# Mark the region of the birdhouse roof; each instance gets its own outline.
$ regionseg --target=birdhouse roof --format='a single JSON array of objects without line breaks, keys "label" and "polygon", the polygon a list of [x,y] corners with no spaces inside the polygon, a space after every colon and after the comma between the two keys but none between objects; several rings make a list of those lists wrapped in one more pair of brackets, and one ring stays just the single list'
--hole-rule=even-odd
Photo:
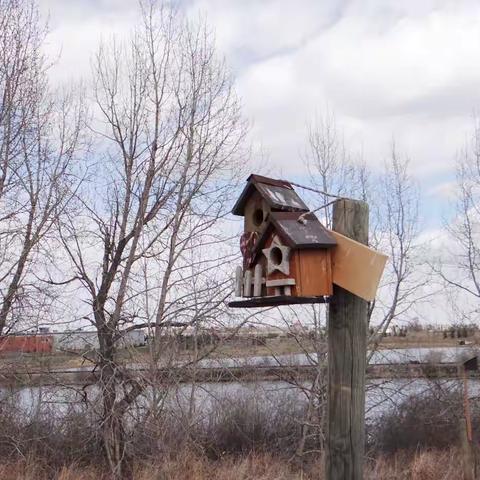
[{"label": "birdhouse roof", "polygon": [[253,174],[248,177],[246,185],[240,196],[232,210],[232,214],[241,216],[244,214],[244,210],[246,203],[254,191],[258,191],[262,197],[270,207],[272,211],[277,210],[291,212],[305,212],[309,209],[295,191],[289,182],[282,180],[278,180],[258,175]]},{"label": "birdhouse roof", "polygon": [[[271,212],[268,218],[269,224],[255,246],[255,256],[264,246],[266,241],[273,231],[278,234],[285,244],[293,249],[312,249],[329,248],[334,247],[337,243],[332,234],[324,227],[313,213],[302,214],[298,212]],[[303,218],[299,222],[299,217]]]}]

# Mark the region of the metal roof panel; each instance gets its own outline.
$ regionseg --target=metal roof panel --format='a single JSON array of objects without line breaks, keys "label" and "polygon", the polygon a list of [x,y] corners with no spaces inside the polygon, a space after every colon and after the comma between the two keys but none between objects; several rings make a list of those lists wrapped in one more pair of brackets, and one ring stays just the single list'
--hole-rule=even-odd
[{"label": "metal roof panel", "polygon": [[236,215],[243,215],[246,202],[255,189],[258,191],[268,204],[272,210],[289,211],[296,211],[307,212],[308,208],[301,198],[297,194],[289,182],[282,180],[278,180],[253,174],[248,177],[246,186],[232,209],[232,213]]},{"label": "metal roof panel", "polygon": [[[301,214],[297,212],[272,212],[270,215],[270,220],[284,240],[291,248],[329,248],[336,245],[336,240],[321,223],[313,213]],[[298,220],[302,217],[302,221]]]}]

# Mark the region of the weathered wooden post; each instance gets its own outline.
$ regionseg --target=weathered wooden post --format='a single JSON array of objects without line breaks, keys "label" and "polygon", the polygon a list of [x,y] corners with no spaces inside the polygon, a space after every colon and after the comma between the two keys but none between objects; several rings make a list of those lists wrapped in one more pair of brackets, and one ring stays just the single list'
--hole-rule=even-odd
[{"label": "weathered wooden post", "polygon": [[470,371],[477,371],[479,366],[478,363],[478,357],[475,356],[459,364],[459,368],[463,381],[463,395],[464,417],[461,421],[460,432],[462,443],[463,464],[464,476],[464,480],[475,480],[477,477],[476,447],[473,442],[473,437],[468,386],[468,382]]},{"label": "weathered wooden post", "polygon": [[[334,290],[330,302],[328,320],[328,373],[329,377],[328,394],[328,421],[326,471],[326,480],[363,480],[363,472],[365,433],[365,385],[367,329],[367,301],[334,284]],[[333,230],[362,244],[368,244],[368,205],[363,202],[345,199],[335,202],[333,209]]]}]

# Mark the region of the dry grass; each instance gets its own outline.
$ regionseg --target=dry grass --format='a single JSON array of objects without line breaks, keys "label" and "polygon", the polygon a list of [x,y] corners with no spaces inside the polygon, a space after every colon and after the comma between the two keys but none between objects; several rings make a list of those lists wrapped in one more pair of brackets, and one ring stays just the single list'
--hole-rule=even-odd
[{"label": "dry grass", "polygon": [[[168,412],[154,421],[132,425],[131,432],[128,436],[128,455],[134,462],[135,480],[322,480],[322,463],[313,453],[305,458],[306,465],[302,473],[297,462],[287,461],[295,456],[295,448],[299,442],[299,419],[304,418],[303,406],[297,399],[286,394],[268,402],[252,393],[237,397],[234,403],[219,396],[206,417],[192,427],[189,417],[183,418],[180,410]],[[59,418],[48,409],[32,418],[23,416],[12,397],[11,402],[0,405],[0,479],[54,480],[102,480],[108,478],[97,419],[90,411],[68,412]],[[370,425],[368,449],[372,458],[366,466],[365,479],[420,480],[460,479],[460,467],[452,445],[458,445],[458,413],[461,409],[461,398],[454,393],[440,398],[430,395],[417,398],[407,398],[402,406],[384,415],[376,425]],[[306,445],[306,451],[318,451],[319,445],[313,440]],[[473,419],[480,419],[476,403],[472,403]],[[480,431],[477,422],[474,430]],[[439,410],[442,418],[437,418]]]},{"label": "dry grass", "polygon": [[458,346],[461,340],[465,340],[475,346],[480,344],[480,332],[475,332],[475,334],[466,338],[444,338],[443,332],[431,332],[423,331],[417,332],[413,331],[409,331],[407,337],[395,337],[391,336],[382,338],[379,347],[382,349],[389,349],[394,348],[398,349],[405,348],[418,348],[423,347],[427,348],[444,347],[453,347]]},{"label": "dry grass", "polygon": [[[302,472],[284,460],[268,455],[251,455],[241,458],[224,458],[215,462],[186,452],[174,458],[167,458],[157,464],[137,465],[133,480],[324,480],[321,462],[309,466]],[[459,480],[463,478],[458,453],[453,449],[448,451],[424,451],[414,455],[398,454],[396,456],[379,458],[366,467],[365,480]],[[0,479],[5,480],[108,480],[108,474],[93,467],[64,467],[55,473],[49,470],[48,466],[31,459],[10,464],[0,465]]]},{"label": "dry grass", "polygon": [[390,457],[382,457],[376,460],[370,467],[366,476],[366,480],[381,480],[385,479],[394,480],[462,480],[463,478],[459,454],[454,449],[446,451],[427,451],[419,452],[412,456],[408,456],[400,454]]},{"label": "dry grass", "polygon": [[226,458],[216,462],[193,456],[184,456],[179,459],[167,461],[157,466],[148,466],[137,470],[135,480],[248,480],[252,479],[263,480],[296,480],[301,478],[301,472],[293,472],[290,466],[285,462],[266,455],[252,455],[239,459],[232,459]]},{"label": "dry grass", "polygon": [[[297,480],[311,478],[301,476],[301,472],[293,472],[292,468],[287,463],[269,456],[261,455],[252,455],[239,459],[225,459],[215,462],[192,455],[185,454],[175,459],[166,459],[158,464],[144,465],[138,465],[135,469],[134,480],[271,480]],[[45,466],[31,460],[0,466],[0,479],[6,480],[108,480],[107,472],[92,468],[79,468],[75,466],[64,467],[58,472],[52,472]]]}]

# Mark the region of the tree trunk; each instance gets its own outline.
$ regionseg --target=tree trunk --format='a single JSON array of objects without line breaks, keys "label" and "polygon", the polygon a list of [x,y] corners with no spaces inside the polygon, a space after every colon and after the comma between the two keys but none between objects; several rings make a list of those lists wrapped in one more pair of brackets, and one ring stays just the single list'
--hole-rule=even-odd
[{"label": "tree trunk", "polygon": [[112,480],[128,480],[132,478],[131,462],[126,448],[125,437],[125,432],[123,422],[123,412],[119,407],[117,400],[119,381],[117,370],[114,360],[114,345],[113,336],[107,333],[103,339],[102,359],[100,363],[101,371],[100,387],[103,399],[103,412],[102,425],[103,441],[106,455],[110,469]]}]

